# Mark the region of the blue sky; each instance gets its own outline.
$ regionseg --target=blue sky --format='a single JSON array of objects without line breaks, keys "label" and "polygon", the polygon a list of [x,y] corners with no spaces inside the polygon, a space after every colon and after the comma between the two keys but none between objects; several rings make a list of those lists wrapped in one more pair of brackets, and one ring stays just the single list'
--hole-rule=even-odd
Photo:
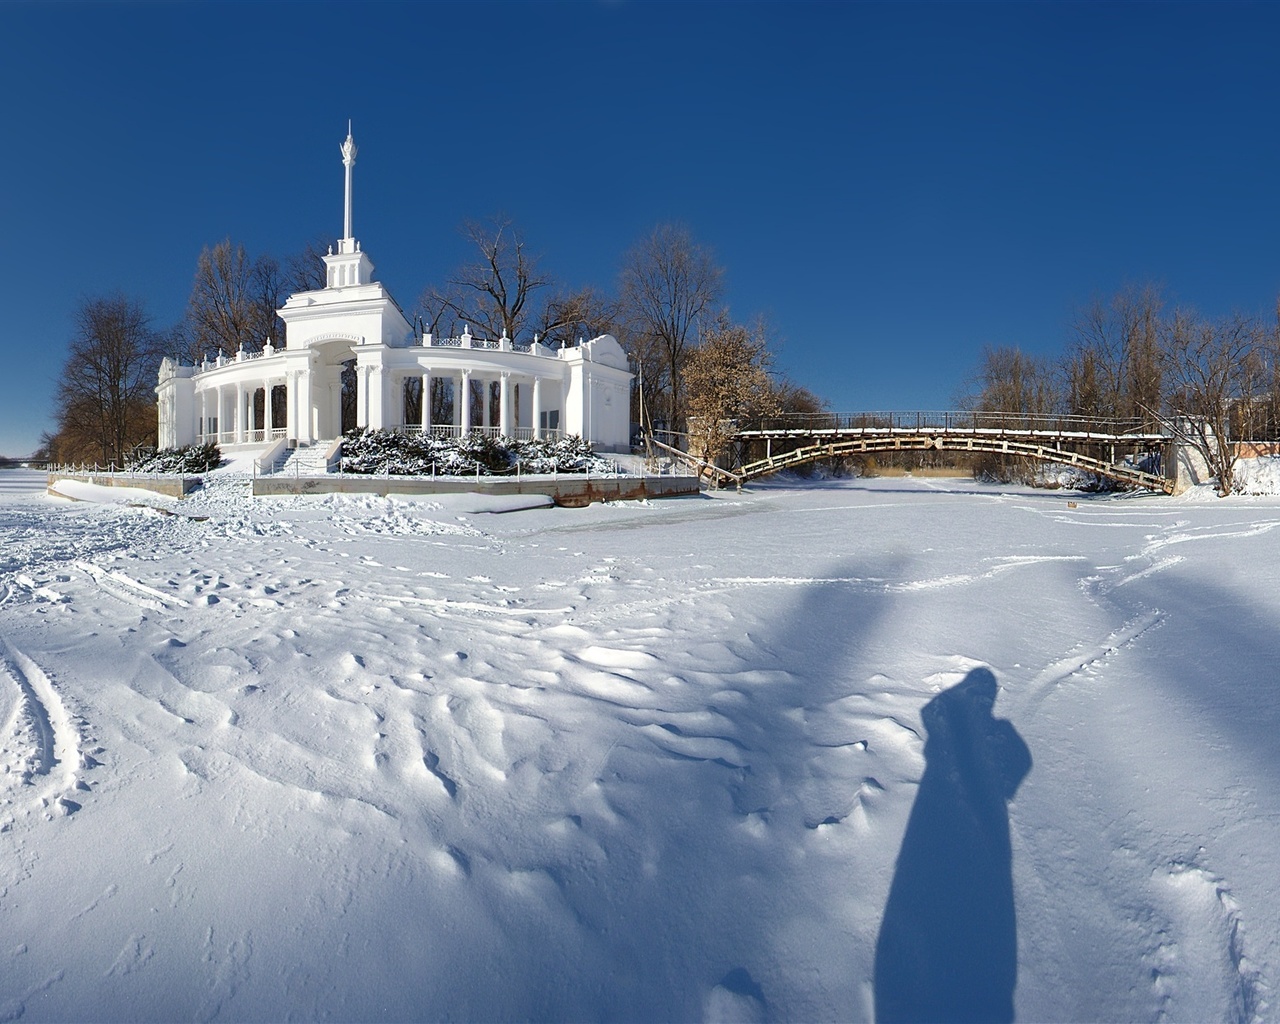
[{"label": "blue sky", "polygon": [[531,3],[0,4],[0,84],[5,100],[0,342],[0,454],[25,454],[53,421],[53,393],[78,301],[118,290],[144,301],[160,328],[182,317],[199,249],[228,236],[255,253],[289,254],[311,237],[341,234],[342,172],[338,147],[351,117],[358,146],[354,229],[405,310],[467,255],[457,226],[502,211],[514,217],[547,270],[567,283],[612,289],[623,252],[659,221],[681,221],[726,267],[730,312],[741,319],[767,314],[780,335],[780,367],[841,410],[947,408],[987,344],[1058,353],[1073,307],[1132,283],[1162,283],[1171,299],[1214,315],[1239,310],[1272,316],[1280,284],[1276,239],[1280,6],[1260,4],[921,4]]}]

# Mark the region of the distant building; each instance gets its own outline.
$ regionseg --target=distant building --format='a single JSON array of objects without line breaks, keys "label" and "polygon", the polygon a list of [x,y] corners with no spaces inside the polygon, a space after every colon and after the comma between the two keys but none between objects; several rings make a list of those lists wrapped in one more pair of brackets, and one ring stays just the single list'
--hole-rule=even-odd
[{"label": "distant building", "polygon": [[[261,352],[243,351],[189,367],[168,358],[161,365],[157,390],[161,449],[214,441],[225,447],[259,445],[284,438],[300,447],[340,435],[343,425],[343,370],[355,366],[355,426],[460,435],[475,431],[518,438],[581,436],[602,451],[625,451],[629,443],[630,374],[625,354],[616,339],[609,334],[566,348],[475,337],[466,330],[459,338],[418,337],[387,289],[373,279],[374,266],[352,233],[352,173],[357,149],[350,133],[341,147],[345,169],[344,236],[324,260],[327,270],[325,288],[291,295],[278,314],[287,326],[283,348],[266,341]],[[405,414],[414,408],[413,423]]]}]

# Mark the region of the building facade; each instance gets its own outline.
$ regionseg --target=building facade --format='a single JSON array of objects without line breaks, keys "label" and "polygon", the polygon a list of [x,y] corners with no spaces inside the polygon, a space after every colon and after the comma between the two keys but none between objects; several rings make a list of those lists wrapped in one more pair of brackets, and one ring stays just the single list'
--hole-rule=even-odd
[{"label": "building facade", "polygon": [[626,451],[630,443],[630,374],[626,356],[616,339],[607,334],[565,349],[470,335],[442,339],[427,333],[419,338],[386,287],[373,279],[374,265],[355,238],[352,227],[352,174],[357,149],[349,133],[342,147],[345,176],[344,236],[326,257],[326,287],[292,295],[278,312],[286,327],[283,347],[267,341],[260,352],[242,351],[190,366],[166,358],[161,365],[157,390],[161,449],[213,441],[227,448],[285,440],[300,446],[336,437],[342,432],[344,373],[349,391],[354,370],[355,426],[460,435],[475,431],[516,438],[581,436],[601,451]]}]

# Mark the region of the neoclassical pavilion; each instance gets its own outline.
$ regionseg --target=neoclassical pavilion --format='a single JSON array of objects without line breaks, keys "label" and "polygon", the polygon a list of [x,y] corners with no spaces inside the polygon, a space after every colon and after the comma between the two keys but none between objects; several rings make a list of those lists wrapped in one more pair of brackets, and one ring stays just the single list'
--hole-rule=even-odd
[{"label": "neoclassical pavilion", "polygon": [[[158,373],[159,441],[161,449],[214,441],[227,448],[285,440],[298,447],[337,437],[342,431],[342,373],[354,363],[356,378],[356,426],[457,435],[475,431],[518,438],[579,435],[603,452],[628,449],[630,375],[625,354],[614,337],[606,335],[565,348],[472,336],[467,329],[459,338],[418,337],[388,290],[373,278],[374,265],[353,235],[351,179],[357,150],[350,132],[341,147],[345,174],[344,231],[335,251],[325,256],[326,284],[323,289],[293,294],[278,312],[287,329],[283,348],[267,341],[260,352],[242,351],[189,367],[165,358]],[[446,422],[434,422],[444,409]],[[281,423],[273,414],[285,409]]]}]

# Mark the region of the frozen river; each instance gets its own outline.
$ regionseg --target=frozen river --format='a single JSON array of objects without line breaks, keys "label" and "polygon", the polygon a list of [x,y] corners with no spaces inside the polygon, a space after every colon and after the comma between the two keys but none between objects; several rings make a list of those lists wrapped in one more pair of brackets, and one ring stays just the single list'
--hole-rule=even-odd
[{"label": "frozen river", "polygon": [[154,509],[67,502],[41,494],[43,476],[3,470],[0,474],[0,1019],[386,1019],[862,1020],[964,1014],[1036,1020],[1260,1020],[1272,1017],[1280,938],[1280,692],[1276,673],[1280,614],[1280,499],[1080,495],[908,478],[772,487],[672,501],[482,515],[453,504],[348,497],[249,500],[244,479],[226,475],[184,503],[144,498]]}]

